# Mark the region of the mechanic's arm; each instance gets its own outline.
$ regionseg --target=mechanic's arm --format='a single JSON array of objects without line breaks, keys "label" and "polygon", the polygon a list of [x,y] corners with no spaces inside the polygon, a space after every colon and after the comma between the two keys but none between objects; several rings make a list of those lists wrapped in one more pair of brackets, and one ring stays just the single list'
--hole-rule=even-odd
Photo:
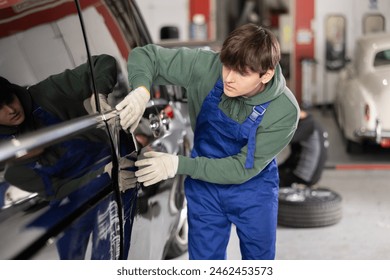
[{"label": "mechanic's arm", "polygon": [[192,77],[192,68],[196,60],[197,55],[200,50],[196,49],[181,48],[175,49],[164,48],[153,44],[150,44],[143,47],[138,47],[132,50],[128,59],[128,77],[129,83],[133,89],[143,86],[150,91],[152,84],[165,85],[172,84],[185,87],[188,85]]},{"label": "mechanic's arm", "polygon": [[[69,69],[55,75],[53,75],[38,83],[29,87],[29,91],[35,100],[38,100],[40,105],[46,110],[57,116],[62,120],[66,120],[75,118],[85,114],[85,109],[83,101],[90,98],[92,94],[92,86],[91,74],[89,68],[88,63],[84,63],[73,69]],[[112,92],[117,81],[117,67],[115,58],[108,55],[101,55],[92,57],[98,92],[106,96]]]},{"label": "mechanic's arm", "polygon": [[[92,93],[91,91],[92,87],[92,75],[91,75],[88,63],[84,63],[73,69],[68,69],[60,73],[49,77],[40,83],[42,89],[53,89],[52,95],[57,95],[76,100],[83,100],[90,97]],[[115,58],[109,55],[100,55],[98,56],[93,56],[92,60],[94,75],[98,92],[107,95],[111,93],[117,81],[117,66]]]},{"label": "mechanic's arm", "polygon": [[[106,96],[112,92],[114,88],[117,83],[118,75],[118,66],[115,58],[109,55],[104,54],[92,57],[94,72],[95,79],[96,81],[96,85],[98,93],[106,94]],[[85,75],[88,71],[82,71],[81,69],[81,74]],[[84,77],[88,79],[88,76]]]},{"label": "mechanic's arm", "polygon": [[145,158],[137,161],[135,164],[139,169],[135,174],[139,182],[144,183],[144,186],[148,186],[169,178],[173,178],[177,174],[182,174],[187,175],[193,178],[213,183],[226,184],[240,184],[250,179],[261,172],[278,153],[288,144],[292,137],[296,128],[297,122],[297,112],[292,111],[291,113],[283,117],[278,121],[266,128],[260,127],[257,132],[256,150],[255,154],[254,167],[246,170],[245,166],[247,151],[247,146],[244,147],[239,154],[224,158],[216,159],[212,159],[204,157],[191,158],[179,155],[174,155],[158,152],[148,152],[144,154]]},{"label": "mechanic's arm", "polygon": [[246,170],[245,165],[247,153],[247,146],[244,147],[239,154],[225,158],[217,159],[212,159],[203,157],[191,158],[179,156],[179,162],[177,174],[183,174],[188,175],[195,179],[199,179],[207,182],[223,184],[239,184],[245,182],[260,173],[270,162],[274,158],[282,151],[292,138],[296,128],[296,123],[290,122],[296,117],[291,115],[291,117],[277,123],[267,128],[260,127],[257,132],[256,139],[256,147],[254,163],[254,167]]},{"label": "mechanic's arm", "polygon": [[[192,68],[188,66],[195,57],[196,51],[192,51],[188,49],[175,49],[177,50],[163,48],[155,45],[146,45],[148,46],[135,48],[129,55],[128,64],[128,72],[129,82],[133,90],[115,107],[119,111],[120,123],[123,129],[129,129],[132,133],[137,126],[150,99],[150,89],[153,84],[173,84],[185,86],[190,79],[190,71]],[[185,70],[188,72],[183,72]]]}]

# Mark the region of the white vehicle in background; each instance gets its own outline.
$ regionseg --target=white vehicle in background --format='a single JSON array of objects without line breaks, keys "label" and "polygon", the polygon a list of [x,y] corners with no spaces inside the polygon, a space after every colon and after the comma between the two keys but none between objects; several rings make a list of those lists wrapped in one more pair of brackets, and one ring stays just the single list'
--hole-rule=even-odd
[{"label": "white vehicle in background", "polygon": [[372,144],[386,148],[390,148],[390,38],[390,33],[374,33],[360,38],[356,41],[355,52],[351,62],[341,72],[336,87],[334,106],[338,124],[346,141],[346,146],[347,152],[354,152],[362,150],[365,144]]}]

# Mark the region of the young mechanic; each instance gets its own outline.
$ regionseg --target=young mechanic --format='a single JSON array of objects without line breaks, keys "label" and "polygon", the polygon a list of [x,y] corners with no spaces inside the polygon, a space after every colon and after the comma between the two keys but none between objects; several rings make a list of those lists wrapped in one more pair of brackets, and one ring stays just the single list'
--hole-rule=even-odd
[{"label": "young mechanic", "polygon": [[148,186],[179,174],[188,175],[184,185],[188,206],[189,236],[189,259],[225,259],[232,223],[236,226],[243,259],[275,259],[275,249],[278,203],[278,170],[275,157],[290,141],[296,129],[299,115],[299,107],[293,94],[287,87],[279,65],[280,55],[280,47],[275,35],[265,28],[249,23],[238,28],[229,35],[224,42],[220,53],[199,49],[180,48],[176,49],[167,49],[153,45],[137,48],[132,51],[128,60],[129,82],[134,90],[115,108],[120,111],[121,127],[134,131],[150,97],[149,90],[153,84],[172,84],[184,87],[187,92],[191,125],[194,131],[194,146],[190,157],[150,151],[144,154],[146,159],[139,160],[135,163],[140,169],[135,173],[139,181]]}]

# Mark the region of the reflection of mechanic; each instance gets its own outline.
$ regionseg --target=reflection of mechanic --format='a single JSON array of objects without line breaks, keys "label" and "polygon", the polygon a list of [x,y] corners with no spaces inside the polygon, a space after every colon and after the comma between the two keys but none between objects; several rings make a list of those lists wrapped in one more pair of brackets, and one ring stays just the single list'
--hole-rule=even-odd
[{"label": "reflection of mechanic", "polygon": [[[75,68],[50,77],[38,83],[27,88],[12,84],[0,76],[0,138],[6,140],[16,137],[24,133],[96,112],[92,108],[94,99],[91,95],[91,82],[88,64],[86,63]],[[106,132],[102,130],[95,130],[84,134],[80,137],[71,139],[49,148],[32,151],[25,156],[8,165],[5,175],[5,179],[12,184],[30,192],[36,192],[47,198],[62,197],[97,176],[98,170],[84,176],[75,177],[83,168],[98,160],[110,154],[110,148],[107,142]],[[93,56],[93,63],[96,85],[103,110],[110,109],[107,101],[107,96],[114,88],[117,78],[117,69],[116,60],[112,57],[107,55]],[[67,182],[64,178],[73,178]]]},{"label": "reflection of mechanic", "polygon": [[327,157],[328,140],[327,133],[322,127],[320,123],[310,114],[305,111],[301,111],[301,114],[297,129],[293,138],[290,144],[290,153],[287,159],[279,166],[280,186],[283,187],[290,186],[294,183],[304,184],[308,186],[311,186],[317,183],[321,177]]},{"label": "reflection of mechanic", "polygon": [[187,199],[189,223],[189,259],[225,259],[232,223],[236,225],[243,259],[274,259],[275,249],[278,197],[278,172],[275,157],[290,142],[297,125],[299,108],[294,96],[286,86],[279,64],[280,50],[276,37],[268,30],[253,24],[248,24],[240,27],[231,33],[225,41],[220,53],[198,49],[181,48],[177,49],[167,49],[152,45],[134,49],[129,56],[128,67],[130,84],[135,88],[116,108],[120,110],[121,126],[133,129],[137,124],[150,97],[147,90],[154,84],[174,84],[184,87],[188,95],[188,102],[191,125],[194,131],[194,146],[191,157],[155,152],[144,153],[145,159],[137,161],[136,165],[142,168],[135,173],[139,181],[148,186],[179,174],[188,175],[185,184],[185,192]]},{"label": "reflection of mechanic", "polygon": [[[21,134],[26,132],[33,131],[45,126],[52,125],[49,121],[39,118],[40,111],[44,111],[63,122],[72,119],[88,114],[83,103],[91,97],[91,83],[89,70],[87,62],[71,70],[66,70],[60,74],[54,75],[36,84],[26,88],[10,83],[4,78],[0,77],[0,102],[1,106],[0,131],[0,136],[4,139],[16,137]],[[102,55],[93,57],[93,64],[97,90],[101,93],[107,96],[113,89],[116,83],[117,75],[116,61],[113,57],[106,55]]]},{"label": "reflection of mechanic", "polygon": [[[109,176],[102,171],[111,172],[112,164],[107,162],[111,157],[111,151],[106,131],[101,129],[94,129],[50,147],[36,150],[17,160],[8,162],[6,168],[5,179],[10,183],[25,190],[36,192],[41,196],[51,200],[50,209],[29,226],[33,227],[46,227],[66,216],[88,199],[111,183]],[[0,77],[0,136],[3,141],[17,137],[24,133],[72,119],[97,112],[91,88],[91,79],[87,62],[75,68],[50,77],[28,88],[9,83],[6,79]],[[112,194],[99,203],[97,207],[91,209],[62,233],[56,243],[60,259],[84,259],[90,239],[92,243],[91,259],[111,259],[117,257],[118,250],[117,241],[119,234],[110,229],[117,228],[118,218],[117,204]],[[102,111],[112,109],[107,102],[107,96],[115,87],[117,76],[117,67],[115,58],[107,55],[101,55],[92,58],[98,93]],[[125,222],[123,226],[125,233],[130,236],[135,204],[131,200],[136,196],[136,188],[121,194],[124,201],[122,211]],[[119,181],[122,191],[135,185],[134,171],[120,171]],[[130,167],[134,160],[128,161],[123,156],[120,160],[120,167]],[[129,248],[131,240],[125,240],[125,250]]]}]

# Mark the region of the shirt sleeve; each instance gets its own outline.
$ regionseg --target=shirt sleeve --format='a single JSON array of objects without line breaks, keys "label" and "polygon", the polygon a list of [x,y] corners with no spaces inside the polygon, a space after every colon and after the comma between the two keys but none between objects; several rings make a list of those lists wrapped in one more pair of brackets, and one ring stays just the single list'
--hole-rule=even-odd
[{"label": "shirt sleeve", "polygon": [[[71,119],[86,114],[83,104],[83,101],[91,96],[93,92],[92,79],[90,68],[88,63],[84,63],[73,69],[68,69],[58,74],[53,75],[38,83],[30,87],[29,90],[35,102],[46,110],[54,114],[63,120]],[[117,81],[117,65],[114,57],[107,55],[92,56],[92,63],[94,75],[96,83],[96,89],[98,93],[102,93],[107,95],[113,91]]]},{"label": "shirt sleeve", "polygon": [[143,47],[138,47],[132,50],[129,56],[128,63],[128,75],[129,83],[133,89],[143,85],[150,90],[152,84],[167,85],[176,85],[184,87],[187,87],[192,77],[192,68],[197,57],[198,49],[180,48],[175,49],[165,48],[155,45],[150,44]]},{"label": "shirt sleeve", "polygon": [[[115,58],[109,55],[100,55],[98,56],[93,56],[92,59],[97,92],[107,95],[112,92],[117,82],[118,74],[118,66]],[[85,69],[80,72],[85,74],[87,72]]]}]

